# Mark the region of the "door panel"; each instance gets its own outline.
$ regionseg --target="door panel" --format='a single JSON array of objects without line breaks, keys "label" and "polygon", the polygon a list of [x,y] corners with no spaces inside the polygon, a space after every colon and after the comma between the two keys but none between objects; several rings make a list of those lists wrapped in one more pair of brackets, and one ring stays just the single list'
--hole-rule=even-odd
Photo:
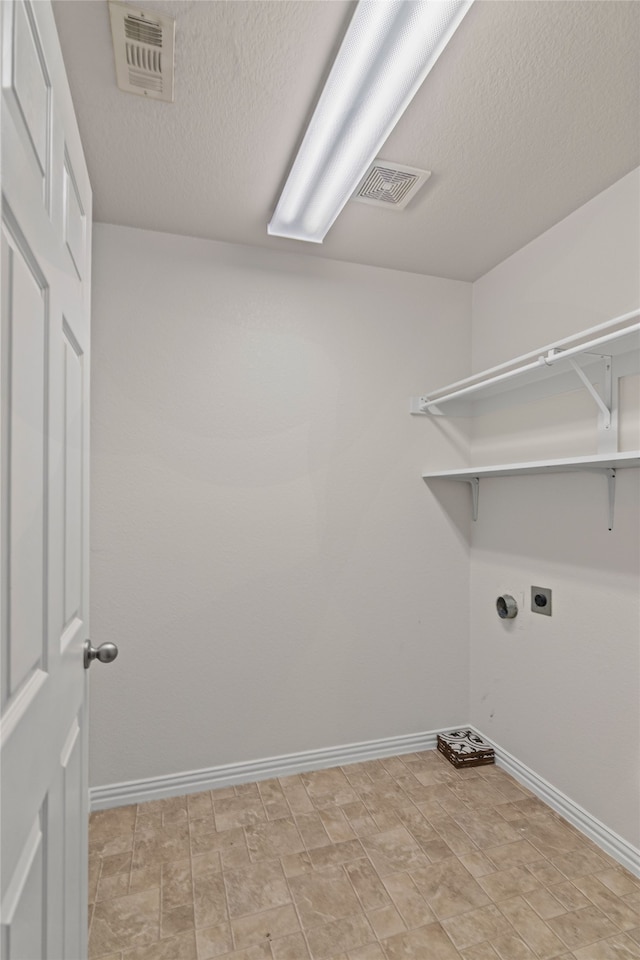
[{"label": "door panel", "polygon": [[85,254],[86,220],[70,159],[65,153],[64,182],[64,219],[65,241],[79,278],[83,277],[85,265]]},{"label": "door panel", "polygon": [[25,173],[30,173],[38,187],[33,196],[39,195],[43,202],[47,201],[50,148],[51,112],[51,86],[40,36],[35,20],[33,7],[20,3],[8,4],[4,20],[3,61],[3,84],[6,105],[12,112],[18,128],[23,127],[22,141],[24,146]]},{"label": "door panel", "polygon": [[65,596],[64,619],[65,630],[76,619],[81,617],[83,555],[82,551],[83,455],[83,434],[82,429],[84,362],[82,351],[66,321],[63,320],[64,358],[64,389],[65,411],[64,452],[65,494],[64,517]]},{"label": "door panel", "polygon": [[46,437],[44,386],[47,355],[46,332],[46,295],[20,251],[2,239],[7,248],[3,261],[8,262],[7,283],[8,341],[10,345],[9,363],[12,373],[8,401],[11,454],[9,466],[8,538],[11,575],[8,598],[9,620],[8,666],[9,670],[9,696],[14,694],[32,671],[45,660],[43,647],[44,587],[44,526]]},{"label": "door panel", "polygon": [[86,956],[87,854],[86,672],[83,667],[83,645],[88,636],[88,509],[91,192],[50,5],[46,0],[4,0],[2,7],[2,103],[0,136],[2,147],[2,266],[0,360],[1,439],[0,448],[0,602],[2,693],[0,736],[0,904],[3,960],[77,960]]}]

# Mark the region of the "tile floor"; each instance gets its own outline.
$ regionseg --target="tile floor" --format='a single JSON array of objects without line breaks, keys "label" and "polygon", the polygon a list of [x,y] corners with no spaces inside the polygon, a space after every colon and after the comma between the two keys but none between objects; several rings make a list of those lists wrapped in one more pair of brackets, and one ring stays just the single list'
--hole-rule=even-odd
[{"label": "tile floor", "polygon": [[620,960],[640,957],[640,883],[499,768],[491,765],[458,772],[435,750],[93,813],[90,828],[90,957],[112,960],[504,960]]}]

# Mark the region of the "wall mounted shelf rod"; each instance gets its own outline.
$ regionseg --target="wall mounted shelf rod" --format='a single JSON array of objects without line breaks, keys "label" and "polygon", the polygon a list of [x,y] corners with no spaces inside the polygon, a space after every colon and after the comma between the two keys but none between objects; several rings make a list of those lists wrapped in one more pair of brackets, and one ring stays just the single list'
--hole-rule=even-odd
[{"label": "wall mounted shelf rod", "polygon": [[[578,365],[573,358],[585,357],[591,364],[603,355],[599,348],[622,341],[616,352],[626,349],[637,349],[631,338],[637,340],[640,333],[640,322],[632,323],[627,322],[640,317],[640,310],[636,310],[585,332],[582,336],[599,334],[591,339],[575,344],[576,337],[568,338],[540,350],[534,351],[433,392],[412,400],[410,409],[412,413],[422,414],[443,415],[447,403],[465,398],[473,399],[474,395],[491,395],[496,387],[501,391],[508,389],[509,381],[513,381],[513,386],[518,387],[518,378],[525,378],[525,383],[536,379],[536,371],[542,371],[566,360],[575,369]],[[611,331],[612,324],[618,327]],[[627,323],[623,328],[620,323]]]}]

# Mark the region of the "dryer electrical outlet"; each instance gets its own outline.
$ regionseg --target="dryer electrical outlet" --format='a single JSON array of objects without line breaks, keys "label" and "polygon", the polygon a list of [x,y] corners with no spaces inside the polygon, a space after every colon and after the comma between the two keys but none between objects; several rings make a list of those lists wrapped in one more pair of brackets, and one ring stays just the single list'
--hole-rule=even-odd
[{"label": "dryer electrical outlet", "polygon": [[531,586],[531,611],[548,616],[552,616],[552,592],[550,588],[546,588],[535,586]]}]

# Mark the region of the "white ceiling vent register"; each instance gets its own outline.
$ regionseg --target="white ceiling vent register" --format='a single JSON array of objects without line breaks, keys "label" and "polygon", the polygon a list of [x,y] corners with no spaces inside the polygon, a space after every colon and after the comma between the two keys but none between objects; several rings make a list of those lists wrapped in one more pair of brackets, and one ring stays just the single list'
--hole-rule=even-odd
[{"label": "white ceiling vent register", "polygon": [[353,195],[352,199],[372,205],[403,210],[431,175],[430,171],[421,170],[408,166],[376,159],[366,173]]},{"label": "white ceiling vent register", "polygon": [[131,5],[110,0],[109,7],[118,87],[124,91],[154,99],[172,102],[174,98],[174,53],[175,19],[139,9]]}]

